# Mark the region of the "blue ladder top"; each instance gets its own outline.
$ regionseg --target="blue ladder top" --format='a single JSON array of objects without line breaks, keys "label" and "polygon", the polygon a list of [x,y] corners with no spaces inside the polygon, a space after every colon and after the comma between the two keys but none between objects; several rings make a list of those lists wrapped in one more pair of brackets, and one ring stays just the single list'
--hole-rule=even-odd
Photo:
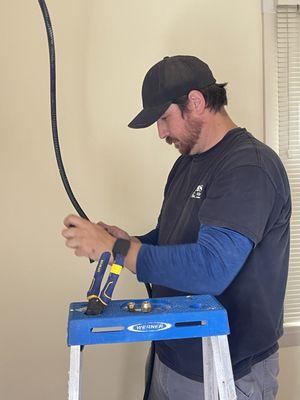
[{"label": "blue ladder top", "polygon": [[[229,335],[227,312],[223,307],[214,297],[207,295],[193,295],[189,296],[169,297],[149,299],[113,300],[100,316],[85,316],[87,302],[76,302],[70,304],[68,326],[68,345],[71,346],[146,341],[191,338],[212,336]],[[143,301],[150,301],[153,310],[147,314],[139,311],[129,312],[126,305],[131,301],[135,302],[138,309]]]}]

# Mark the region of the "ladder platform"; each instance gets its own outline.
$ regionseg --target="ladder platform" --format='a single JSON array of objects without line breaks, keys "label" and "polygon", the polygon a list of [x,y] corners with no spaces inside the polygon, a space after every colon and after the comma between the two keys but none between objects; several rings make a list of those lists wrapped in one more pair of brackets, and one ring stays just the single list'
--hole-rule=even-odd
[{"label": "ladder platform", "polygon": [[[229,334],[229,329],[227,313],[223,307],[214,297],[207,295],[193,295],[187,296],[146,299],[112,300],[102,314],[95,316],[89,316],[85,314],[87,302],[71,302],[69,310],[68,333],[68,346],[87,345],[145,341],[190,338],[218,336]],[[143,301],[149,301],[153,309],[149,312],[138,311],[130,312],[127,307],[128,302],[135,302],[138,310]]]}]

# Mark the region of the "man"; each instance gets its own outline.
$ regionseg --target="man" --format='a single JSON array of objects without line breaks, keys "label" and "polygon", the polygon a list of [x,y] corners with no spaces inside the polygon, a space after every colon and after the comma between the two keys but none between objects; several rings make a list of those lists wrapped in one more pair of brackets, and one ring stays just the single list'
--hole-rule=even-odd
[{"label": "man", "polygon": [[[231,331],[229,343],[238,399],[274,400],[277,392],[278,357],[278,340],[282,333],[283,302],[287,277],[289,250],[289,223],[291,211],[290,191],[287,176],[278,156],[269,148],[231,120],[225,109],[227,98],[224,84],[217,84],[207,64],[192,56],[166,57],[151,68],[144,79],[142,92],[143,109],[129,125],[133,128],[145,128],[156,122],[160,138],[175,146],[181,154],[170,172],[165,190],[163,204],[156,228],[144,236],[133,238],[119,228],[103,224],[93,224],[76,216],[69,216],[64,221],[67,228],[63,232],[67,246],[74,249],[76,255],[97,259],[104,250],[112,250],[117,237],[130,240],[130,247],[126,259],[126,267],[136,274],[139,281],[151,283],[153,297],[173,296],[191,294],[214,294],[227,310]],[[203,399],[203,373],[201,363],[202,352],[200,339],[156,341],[154,367],[149,399],[154,400]]]}]

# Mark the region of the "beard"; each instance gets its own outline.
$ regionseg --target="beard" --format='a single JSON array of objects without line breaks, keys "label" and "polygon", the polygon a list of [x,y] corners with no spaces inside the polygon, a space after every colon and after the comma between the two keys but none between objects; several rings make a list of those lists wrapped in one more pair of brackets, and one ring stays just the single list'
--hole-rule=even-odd
[{"label": "beard", "polygon": [[183,138],[179,140],[169,137],[165,139],[168,144],[174,144],[175,146],[182,155],[189,155],[201,136],[202,127],[202,123],[194,121],[190,121],[186,123],[186,133],[181,135]]}]

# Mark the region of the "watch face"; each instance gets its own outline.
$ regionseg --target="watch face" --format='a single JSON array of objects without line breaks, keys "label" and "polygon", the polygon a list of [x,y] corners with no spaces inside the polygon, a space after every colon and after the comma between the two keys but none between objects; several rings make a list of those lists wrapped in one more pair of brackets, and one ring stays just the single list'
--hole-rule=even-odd
[{"label": "watch face", "polygon": [[118,238],[115,243],[112,250],[114,257],[115,257],[119,254],[123,256],[124,257],[127,255],[130,247],[130,240]]}]

